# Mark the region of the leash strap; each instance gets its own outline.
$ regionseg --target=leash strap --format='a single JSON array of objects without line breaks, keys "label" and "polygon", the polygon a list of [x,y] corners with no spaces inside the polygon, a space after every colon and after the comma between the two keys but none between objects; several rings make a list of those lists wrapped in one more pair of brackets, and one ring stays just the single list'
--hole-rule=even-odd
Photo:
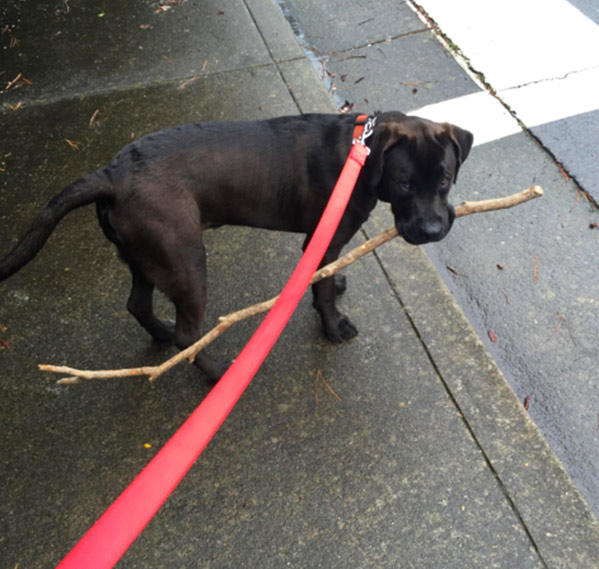
[{"label": "leash strap", "polygon": [[[231,411],[275,343],[307,288],[313,274],[317,269],[342,217],[362,167],[368,155],[368,148],[359,140],[353,146],[319,223],[304,253],[277,301],[245,347],[227,371],[192,414],[139,474],[88,531],[57,567],[57,569],[111,569],[131,545],[188,471]],[[361,131],[355,139],[365,136]]]}]

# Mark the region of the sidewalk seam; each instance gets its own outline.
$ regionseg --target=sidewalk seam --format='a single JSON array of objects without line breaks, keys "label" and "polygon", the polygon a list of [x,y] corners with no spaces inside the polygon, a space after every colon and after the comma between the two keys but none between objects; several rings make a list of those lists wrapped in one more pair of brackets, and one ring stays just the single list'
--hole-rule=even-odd
[{"label": "sidewalk seam", "polygon": [[[271,60],[272,64],[275,68],[281,80],[287,89],[288,92],[299,113],[302,114],[303,112],[301,105],[290,85],[286,80],[282,72],[279,63],[288,63],[292,61],[299,61],[305,58],[306,56],[294,58],[280,62],[276,61],[272,50],[248,3],[247,0],[243,0],[245,6],[249,16],[262,40]],[[304,51],[303,47],[300,45]]]},{"label": "sidewalk seam", "polygon": [[[130,85],[111,87],[86,91],[78,92],[70,96],[62,96],[38,97],[29,101],[24,102],[21,109],[26,109],[54,104],[64,102],[79,100],[83,97],[99,97],[108,95],[114,93],[123,93],[130,91],[138,90],[140,84],[130,84]],[[201,75],[194,75],[154,81],[143,84],[143,88],[151,88],[169,85],[181,84],[191,80],[198,81],[219,75],[224,75],[259,69],[275,68],[280,75],[279,65],[275,62],[271,63],[264,63],[205,73]],[[16,112],[10,109],[8,102],[4,102],[0,100],[0,117]],[[279,63],[290,63],[302,60],[301,56],[282,61]]]},{"label": "sidewalk seam", "polygon": [[[492,462],[468,421],[459,403],[453,394],[441,371],[437,365],[432,354],[421,335],[414,319],[401,297],[376,250],[374,250],[373,254],[392,292],[393,297],[396,299],[402,311],[405,315],[415,335],[423,348],[424,352],[452,403],[455,407],[463,423],[494,477],[501,492],[529,540],[533,549],[538,557],[544,568],[550,569],[541,552],[534,537],[529,530],[527,524],[509,493],[499,474],[493,465]],[[362,234],[367,238],[369,237],[365,230],[361,229]]]}]

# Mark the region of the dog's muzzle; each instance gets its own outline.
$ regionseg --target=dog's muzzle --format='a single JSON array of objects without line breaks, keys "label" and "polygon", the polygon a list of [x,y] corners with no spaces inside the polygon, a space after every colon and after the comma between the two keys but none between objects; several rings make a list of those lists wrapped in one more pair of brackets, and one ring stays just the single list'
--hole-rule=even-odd
[{"label": "dog's muzzle", "polygon": [[455,210],[452,205],[448,205],[445,215],[440,215],[424,218],[426,219],[418,218],[405,223],[396,223],[396,227],[400,235],[409,243],[415,245],[420,245],[439,241],[447,235],[455,219]]}]

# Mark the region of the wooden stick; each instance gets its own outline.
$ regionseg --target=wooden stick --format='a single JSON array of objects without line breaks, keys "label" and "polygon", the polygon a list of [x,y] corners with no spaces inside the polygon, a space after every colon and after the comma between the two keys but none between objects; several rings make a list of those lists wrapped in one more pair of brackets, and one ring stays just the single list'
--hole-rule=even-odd
[{"label": "wooden stick", "polygon": [[[81,370],[64,366],[59,366],[40,364],[39,369],[43,371],[71,375],[57,381],[60,385],[79,383],[83,380],[118,378],[137,376],[147,376],[152,383],[161,375],[182,361],[186,359],[191,363],[198,353],[230,327],[236,323],[249,317],[268,311],[275,303],[279,296],[253,305],[219,318],[219,323],[199,340],[184,350],[157,366],[147,366],[125,369],[92,371],[88,370]],[[478,201],[466,201],[456,207],[456,218],[476,213],[509,208],[544,195],[541,186],[535,186],[520,192],[501,198]],[[311,284],[332,276],[355,261],[398,235],[397,229],[393,227],[370,239],[333,262],[318,270],[311,279]]]}]

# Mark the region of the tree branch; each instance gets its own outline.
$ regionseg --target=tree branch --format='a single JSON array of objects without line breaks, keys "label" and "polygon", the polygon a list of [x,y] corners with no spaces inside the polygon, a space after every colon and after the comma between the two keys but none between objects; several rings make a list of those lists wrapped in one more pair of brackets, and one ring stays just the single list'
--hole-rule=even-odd
[{"label": "tree branch", "polygon": [[[164,373],[182,361],[187,359],[191,364],[198,353],[230,327],[240,321],[255,315],[268,311],[275,303],[279,296],[267,300],[253,305],[219,318],[219,323],[199,340],[184,350],[157,366],[147,366],[125,369],[92,371],[88,370],[81,370],[64,366],[57,366],[40,364],[39,369],[43,371],[71,375],[57,381],[60,385],[79,383],[83,380],[118,378],[144,375],[152,382]],[[543,195],[543,189],[539,186],[534,186],[521,192],[500,198],[477,201],[466,201],[456,207],[456,218],[472,214],[508,208],[518,205]],[[333,275],[381,245],[392,239],[398,235],[396,228],[393,227],[370,239],[333,262],[318,270],[311,279],[311,284]]]}]

